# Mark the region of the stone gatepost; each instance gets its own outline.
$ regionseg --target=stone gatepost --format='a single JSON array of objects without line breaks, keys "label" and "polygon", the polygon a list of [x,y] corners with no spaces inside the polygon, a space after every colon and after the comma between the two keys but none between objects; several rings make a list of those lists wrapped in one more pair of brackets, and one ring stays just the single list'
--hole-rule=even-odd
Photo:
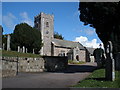
[{"label": "stone gatepost", "polygon": [[113,57],[112,50],[113,52],[112,42],[110,41],[108,41],[106,51],[106,58],[107,56],[106,62],[105,75],[106,79],[109,81],[114,81],[115,79],[115,63]]},{"label": "stone gatepost", "polygon": [[10,49],[10,35],[8,35],[7,38],[7,51],[11,50]]}]

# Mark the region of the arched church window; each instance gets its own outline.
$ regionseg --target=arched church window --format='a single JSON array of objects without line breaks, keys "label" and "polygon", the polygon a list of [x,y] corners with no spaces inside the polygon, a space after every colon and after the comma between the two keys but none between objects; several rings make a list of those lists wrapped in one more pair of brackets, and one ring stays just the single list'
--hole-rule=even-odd
[{"label": "arched church window", "polygon": [[49,27],[49,22],[46,22],[46,27]]}]

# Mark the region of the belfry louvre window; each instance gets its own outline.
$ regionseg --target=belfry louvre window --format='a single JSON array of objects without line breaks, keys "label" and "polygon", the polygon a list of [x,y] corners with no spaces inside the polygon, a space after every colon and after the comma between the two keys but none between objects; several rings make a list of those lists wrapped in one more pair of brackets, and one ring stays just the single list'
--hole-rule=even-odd
[{"label": "belfry louvre window", "polygon": [[46,27],[49,27],[49,22],[46,22]]}]

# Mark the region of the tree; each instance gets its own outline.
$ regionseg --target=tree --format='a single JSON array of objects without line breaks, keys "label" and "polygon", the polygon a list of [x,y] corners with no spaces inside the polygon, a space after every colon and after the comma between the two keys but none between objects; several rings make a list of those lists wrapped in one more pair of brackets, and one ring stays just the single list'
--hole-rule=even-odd
[{"label": "tree", "polygon": [[62,35],[57,32],[54,33],[54,38],[58,39],[62,39],[63,41],[64,37]]},{"label": "tree", "polygon": [[97,30],[96,31],[96,32],[98,36],[104,44],[104,46],[105,48],[108,41],[112,41],[113,45],[113,51],[114,57],[118,51],[119,53],[120,51],[120,24],[120,2],[108,2],[110,3],[102,2],[101,3],[95,2],[91,3],[87,2],[80,2],[79,5],[80,15],[80,19],[83,23],[84,21],[84,25],[89,25]]},{"label": "tree", "polygon": [[16,51],[18,46],[20,46],[22,48],[24,46],[29,50],[27,51],[32,53],[33,49],[35,50],[35,53],[39,53],[37,52],[41,49],[42,45],[41,35],[40,31],[34,28],[33,28],[27,24],[26,23],[23,23],[16,25],[13,33],[11,36],[11,49]]}]

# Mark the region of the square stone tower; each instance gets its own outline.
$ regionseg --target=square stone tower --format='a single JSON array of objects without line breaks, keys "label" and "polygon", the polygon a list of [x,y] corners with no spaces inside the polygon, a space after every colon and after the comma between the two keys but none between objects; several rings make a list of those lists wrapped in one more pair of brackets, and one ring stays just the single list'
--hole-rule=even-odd
[{"label": "square stone tower", "polygon": [[51,43],[54,38],[54,15],[46,14],[42,12],[40,14],[34,17],[34,24],[35,28],[41,31],[41,35],[43,46],[40,51],[40,54],[43,55],[51,56],[51,51],[52,53],[51,48]]}]

